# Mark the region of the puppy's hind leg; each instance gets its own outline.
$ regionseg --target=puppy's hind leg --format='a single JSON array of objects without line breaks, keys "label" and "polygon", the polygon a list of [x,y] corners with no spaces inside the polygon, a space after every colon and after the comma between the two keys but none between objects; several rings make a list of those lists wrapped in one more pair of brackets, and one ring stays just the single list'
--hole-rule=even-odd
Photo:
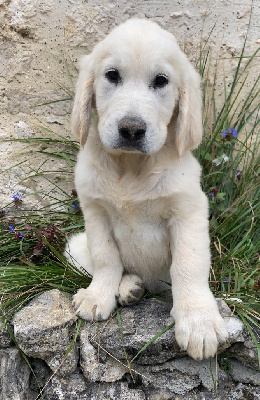
[{"label": "puppy's hind leg", "polygon": [[132,274],[124,274],[121,281],[119,286],[119,290],[118,303],[124,306],[126,305],[130,305],[140,300],[144,294],[145,290],[144,285],[142,280],[139,276]]}]

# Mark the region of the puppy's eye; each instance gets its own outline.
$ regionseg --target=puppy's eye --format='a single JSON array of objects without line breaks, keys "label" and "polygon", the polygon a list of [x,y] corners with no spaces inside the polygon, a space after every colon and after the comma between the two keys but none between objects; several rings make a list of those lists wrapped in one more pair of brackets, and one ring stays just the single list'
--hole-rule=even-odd
[{"label": "puppy's eye", "polygon": [[162,88],[168,84],[169,80],[166,76],[162,74],[158,74],[154,79],[153,81],[153,85],[152,85],[155,89],[160,88]]},{"label": "puppy's eye", "polygon": [[107,71],[105,75],[109,82],[116,84],[118,84],[121,80],[121,78],[118,70],[116,69],[111,69]]}]

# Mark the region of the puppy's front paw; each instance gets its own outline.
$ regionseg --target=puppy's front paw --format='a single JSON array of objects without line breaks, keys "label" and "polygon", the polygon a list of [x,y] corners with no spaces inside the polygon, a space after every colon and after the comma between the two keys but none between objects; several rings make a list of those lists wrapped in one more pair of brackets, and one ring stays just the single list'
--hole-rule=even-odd
[{"label": "puppy's front paw", "polygon": [[196,360],[201,360],[205,358],[213,357],[217,351],[218,343],[224,342],[228,337],[228,333],[224,321],[219,313],[215,300],[214,300],[209,303],[203,304],[196,304],[196,308],[194,308],[194,303],[176,306],[172,309],[171,314],[175,320],[175,337],[177,342],[182,349],[187,351],[190,356]]},{"label": "puppy's front paw", "polygon": [[130,305],[136,302],[141,299],[144,294],[145,290],[143,282],[141,278],[136,275],[132,274],[125,274],[122,278],[121,282],[119,286],[119,293],[118,300],[119,304],[124,305],[122,306],[129,305]]},{"label": "puppy's front paw", "polygon": [[116,301],[115,297],[100,291],[96,291],[89,287],[90,288],[84,289],[80,289],[73,297],[73,305],[75,309],[78,316],[84,319],[92,321],[106,320],[114,310],[116,306]]}]

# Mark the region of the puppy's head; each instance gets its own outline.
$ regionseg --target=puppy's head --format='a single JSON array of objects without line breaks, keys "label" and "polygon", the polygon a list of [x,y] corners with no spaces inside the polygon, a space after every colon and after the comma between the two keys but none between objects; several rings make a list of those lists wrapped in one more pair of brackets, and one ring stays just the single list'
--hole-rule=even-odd
[{"label": "puppy's head", "polygon": [[200,143],[202,132],[200,78],[186,57],[180,49],[173,35],[162,29],[156,24],[147,20],[132,19],[115,28],[105,39],[96,46],[91,54],[83,58],[80,65],[80,72],[76,87],[76,91],[72,117],[72,129],[79,138],[82,146],[86,143],[90,121],[91,108],[95,106],[98,117],[98,131],[101,141],[108,151],[115,152],[138,152],[149,154],[157,152],[167,142],[167,135],[175,143],[179,156],[185,151],[196,147]]}]

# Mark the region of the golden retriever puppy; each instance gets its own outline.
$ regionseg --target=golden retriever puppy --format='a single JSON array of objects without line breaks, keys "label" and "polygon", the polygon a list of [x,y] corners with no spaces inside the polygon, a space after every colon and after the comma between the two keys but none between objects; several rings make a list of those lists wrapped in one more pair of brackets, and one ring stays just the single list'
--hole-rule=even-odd
[{"label": "golden retriever puppy", "polygon": [[143,295],[144,287],[151,292],[157,292],[165,288],[165,282],[171,283],[173,300],[172,315],[175,321],[175,336],[180,347],[187,350],[190,356],[198,360],[212,356],[216,353],[218,343],[226,339],[227,332],[208,284],[210,261],[208,222],[208,201],[200,186],[200,166],[189,151],[200,143],[202,134],[200,77],[180,49],[173,35],[162,29],[156,23],[143,19],[131,19],[117,27],[86,56],[81,61],[72,116],[72,130],[79,137],[81,145],[75,172],[75,183],[84,217],[86,231],[71,238],[66,248],[66,253],[71,262],[84,269],[94,277],[88,289],[80,289],[74,297],[73,303],[78,315],[86,320],[106,320],[115,308],[117,300],[122,304],[131,304]]}]

